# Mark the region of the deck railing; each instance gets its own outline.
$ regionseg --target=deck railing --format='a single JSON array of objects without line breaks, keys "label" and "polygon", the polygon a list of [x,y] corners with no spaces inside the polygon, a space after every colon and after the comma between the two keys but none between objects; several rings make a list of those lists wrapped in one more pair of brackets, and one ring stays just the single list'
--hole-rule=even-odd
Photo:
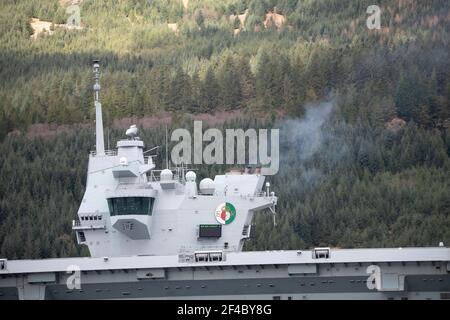
[{"label": "deck railing", "polygon": [[[105,150],[105,156],[116,156],[117,154],[117,150]],[[95,150],[91,150],[93,151],[90,151],[90,155],[93,156],[97,156],[97,152]]]}]

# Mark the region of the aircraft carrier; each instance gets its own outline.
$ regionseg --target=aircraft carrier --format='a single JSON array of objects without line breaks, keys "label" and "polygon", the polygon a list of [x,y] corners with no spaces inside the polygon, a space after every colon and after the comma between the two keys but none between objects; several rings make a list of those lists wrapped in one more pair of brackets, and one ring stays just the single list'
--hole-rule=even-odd
[{"label": "aircraft carrier", "polygon": [[275,215],[277,197],[258,168],[248,168],[201,180],[198,184],[195,172],[182,168],[156,170],[151,156],[145,156],[144,143],[139,139],[137,126],[131,126],[123,139],[117,142],[117,150],[104,150],[99,61],[94,61],[96,126],[96,149],[89,156],[86,190],[73,225],[79,245],[88,245],[91,257],[32,260],[14,260],[0,259],[0,299],[264,299],[283,300],[306,299],[450,299],[450,249],[441,242],[438,247],[414,248],[339,249],[324,247],[302,250],[242,252],[243,243],[253,235],[252,219],[256,212],[264,210]]}]

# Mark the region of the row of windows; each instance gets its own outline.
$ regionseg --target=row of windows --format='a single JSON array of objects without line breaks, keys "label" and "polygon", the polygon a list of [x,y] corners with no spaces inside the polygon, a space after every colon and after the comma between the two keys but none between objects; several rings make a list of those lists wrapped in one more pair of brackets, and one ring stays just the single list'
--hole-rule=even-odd
[{"label": "row of windows", "polygon": [[153,205],[155,199],[151,197],[121,197],[119,198],[109,198],[108,203],[110,214],[111,216],[120,215],[152,215],[152,211]]},{"label": "row of windows", "polygon": [[79,218],[83,221],[95,221],[102,220],[102,215],[96,215],[92,216],[92,215],[90,216],[82,216]]}]

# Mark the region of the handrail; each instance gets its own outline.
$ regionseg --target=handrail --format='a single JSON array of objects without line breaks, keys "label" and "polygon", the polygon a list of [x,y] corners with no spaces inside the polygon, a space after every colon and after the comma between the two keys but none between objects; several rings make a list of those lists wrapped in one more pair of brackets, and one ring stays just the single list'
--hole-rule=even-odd
[{"label": "handrail", "polygon": [[[117,150],[105,150],[105,156],[116,156],[117,154]],[[91,150],[93,151],[90,151],[90,155],[93,156],[97,156],[97,152],[95,150]]]},{"label": "handrail", "polygon": [[72,220],[72,226],[74,227],[81,226],[81,221],[77,219],[76,220]]},{"label": "handrail", "polygon": [[104,229],[106,226],[105,221],[101,220],[88,220],[90,221],[83,224],[82,223],[80,220],[76,219],[74,220],[72,220],[72,229]]}]

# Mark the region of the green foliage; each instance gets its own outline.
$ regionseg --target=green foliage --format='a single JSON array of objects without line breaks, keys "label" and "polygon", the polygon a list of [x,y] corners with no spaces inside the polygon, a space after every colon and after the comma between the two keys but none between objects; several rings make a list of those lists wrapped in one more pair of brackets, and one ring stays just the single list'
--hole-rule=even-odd
[{"label": "green foliage", "polygon": [[[365,29],[365,2],[337,1],[226,1],[220,4],[214,1],[190,1],[186,10],[179,1],[166,0],[114,2],[85,1],[80,6],[82,30],[67,30],[56,26],[54,35],[39,35],[37,40],[31,40],[30,18],[35,17],[57,23],[65,23],[64,9],[55,1],[30,1],[18,3],[5,1],[2,5],[0,20],[1,37],[0,48],[0,96],[4,112],[1,123],[10,118],[7,132],[16,129],[26,129],[30,124],[42,122],[71,123],[91,121],[93,114],[88,107],[91,86],[90,61],[98,57],[104,66],[102,80],[105,84],[103,94],[105,111],[111,120],[132,114],[147,115],[162,111],[182,111],[203,112],[206,105],[209,112],[242,108],[285,111],[293,115],[302,115],[305,103],[328,98],[332,94],[339,93],[340,98],[352,102],[341,110],[345,119],[352,122],[359,118],[370,118],[370,124],[381,127],[395,115],[428,128],[442,127],[449,116],[450,68],[446,39],[447,31],[441,24],[431,27],[422,21],[431,15],[445,21],[441,0],[419,8],[402,8],[405,17],[402,23],[393,23],[398,2],[386,1],[387,10],[383,22],[389,29],[389,34]],[[274,8],[288,19],[283,30],[263,29],[264,14]],[[249,13],[239,36],[233,37],[233,23],[227,23],[230,14],[242,14],[247,8]],[[213,71],[217,84],[211,84],[218,100],[212,103],[211,95],[205,94],[203,84],[207,70]],[[170,30],[166,23],[177,23],[178,32]],[[395,111],[388,105],[382,101],[395,101]],[[0,132],[4,136],[5,124]],[[256,24],[260,31],[253,31]],[[173,86],[183,89],[178,92]],[[175,91],[179,97],[172,97]],[[138,85],[128,87],[133,82]]]},{"label": "green foliage", "polygon": [[196,22],[200,29],[201,28],[204,26],[204,18],[201,10],[200,10],[196,12],[195,20]]}]

